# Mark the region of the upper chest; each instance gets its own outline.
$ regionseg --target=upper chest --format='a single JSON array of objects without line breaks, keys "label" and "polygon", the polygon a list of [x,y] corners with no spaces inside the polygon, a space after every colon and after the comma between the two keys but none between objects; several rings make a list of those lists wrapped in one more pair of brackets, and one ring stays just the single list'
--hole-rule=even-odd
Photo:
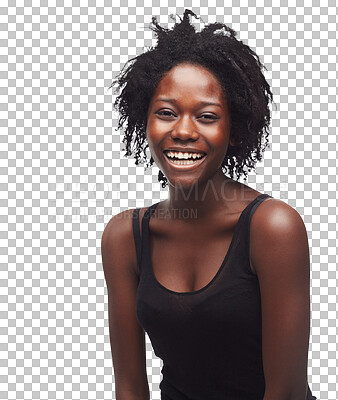
[{"label": "upper chest", "polygon": [[[213,215],[206,221],[193,221],[189,224],[185,221],[155,218],[156,214],[151,217],[148,224],[149,228],[148,242],[146,244],[151,268],[156,280],[167,289],[177,292],[191,292],[199,290],[207,285],[212,281],[231,252],[232,244],[238,223],[241,215],[241,210],[221,215]],[[140,231],[142,236],[142,218],[147,208],[142,208],[140,212]],[[253,267],[250,262],[251,271],[255,273]]]}]

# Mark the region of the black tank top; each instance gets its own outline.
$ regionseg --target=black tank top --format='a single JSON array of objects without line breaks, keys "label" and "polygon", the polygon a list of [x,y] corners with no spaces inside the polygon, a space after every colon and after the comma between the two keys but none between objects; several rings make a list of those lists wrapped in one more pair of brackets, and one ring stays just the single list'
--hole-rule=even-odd
[{"label": "black tank top", "polygon": [[[249,229],[252,216],[258,205],[266,198],[272,197],[266,194],[262,194],[257,197],[243,210],[238,221],[227,253],[217,273],[207,285],[197,291],[180,293],[167,289],[157,281],[151,266],[149,251],[149,220],[159,203],[154,204],[147,209],[142,219],[142,241],[140,237],[139,220],[139,209],[135,209],[133,215],[133,230],[140,276],[136,302],[136,312],[138,321],[148,335],[156,356],[163,360],[162,372],[163,376],[160,386],[162,400],[263,400],[265,387],[262,357],[261,304],[258,277],[251,271],[249,255]],[[307,400],[316,400],[308,386]]]}]

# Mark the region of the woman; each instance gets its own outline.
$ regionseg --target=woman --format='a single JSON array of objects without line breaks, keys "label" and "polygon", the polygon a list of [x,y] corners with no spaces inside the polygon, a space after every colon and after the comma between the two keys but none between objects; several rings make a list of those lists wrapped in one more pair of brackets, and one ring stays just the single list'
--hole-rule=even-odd
[{"label": "woman", "polygon": [[[307,364],[310,324],[310,282],[309,251],[306,229],[300,215],[284,202],[261,193],[233,179],[235,171],[238,178],[259,161],[265,148],[261,138],[268,138],[272,94],[262,72],[263,68],[258,56],[247,46],[236,39],[236,33],[222,23],[210,24],[198,33],[190,23],[189,15],[197,16],[187,9],[182,20],[171,30],[161,28],[154,17],[152,27],[158,38],[157,46],[135,58],[116,81],[122,90],[114,103],[120,113],[119,128],[126,126],[124,141],[127,148],[127,155],[131,155],[131,143],[134,136],[136,161],[138,165],[141,151],[149,147],[151,153],[150,166],[155,162],[160,169],[159,178],[164,188],[169,183],[169,198],[148,208],[126,210],[113,217],[106,226],[102,238],[102,260],[108,292],[109,321],[117,400],[145,400],[150,398],[146,371],[145,330],[149,336],[156,355],[163,360],[163,378],[160,384],[162,400],[315,400],[307,383]],[[223,168],[229,171],[230,178],[223,173]]]}]

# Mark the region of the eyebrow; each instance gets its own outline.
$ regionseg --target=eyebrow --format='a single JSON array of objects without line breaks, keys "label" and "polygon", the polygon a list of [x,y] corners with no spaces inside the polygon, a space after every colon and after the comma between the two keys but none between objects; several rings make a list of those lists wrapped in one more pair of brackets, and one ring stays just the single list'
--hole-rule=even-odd
[{"label": "eyebrow", "polygon": [[[202,106],[204,106],[213,105],[222,108],[222,107],[219,103],[204,101],[202,101],[198,103]],[[175,103],[175,100],[171,99],[161,98],[154,101],[156,102],[160,102],[160,101],[172,103]]]}]

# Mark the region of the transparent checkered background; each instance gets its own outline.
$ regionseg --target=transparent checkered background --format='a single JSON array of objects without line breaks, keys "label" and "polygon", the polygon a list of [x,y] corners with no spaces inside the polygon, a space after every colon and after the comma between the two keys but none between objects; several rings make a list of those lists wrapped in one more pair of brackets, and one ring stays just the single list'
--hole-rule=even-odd
[{"label": "transparent checkered background", "polygon": [[[337,142],[336,138],[337,54],[337,8],[334,0],[282,1],[277,0],[245,1],[196,0],[190,1],[156,0],[113,1],[91,0],[2,1],[0,9],[1,76],[1,147],[1,372],[0,399],[115,399],[113,371],[109,340],[107,294],[102,267],[100,243],[102,233],[111,216],[127,208],[148,206],[167,197],[167,189],[162,189],[157,180],[158,168],[148,169],[123,156],[122,134],[116,130],[117,116],[112,107],[114,96],[109,87],[114,77],[128,59],[139,54],[154,43],[149,24],[153,15],[158,16],[160,23],[173,26],[170,13],[183,14],[185,8],[192,8],[204,23],[225,22],[238,32],[239,38],[250,45],[260,56],[268,69],[267,78],[272,88],[278,108],[273,114],[270,148],[264,154],[264,161],[249,176],[248,185],[285,201],[300,213],[307,228],[311,255],[311,328],[308,369],[308,380],[313,393],[320,400],[337,399],[337,273],[336,269],[337,241]],[[147,336],[147,370],[152,399],[160,399],[161,362],[154,354]],[[193,19],[198,29],[204,24]]]}]

